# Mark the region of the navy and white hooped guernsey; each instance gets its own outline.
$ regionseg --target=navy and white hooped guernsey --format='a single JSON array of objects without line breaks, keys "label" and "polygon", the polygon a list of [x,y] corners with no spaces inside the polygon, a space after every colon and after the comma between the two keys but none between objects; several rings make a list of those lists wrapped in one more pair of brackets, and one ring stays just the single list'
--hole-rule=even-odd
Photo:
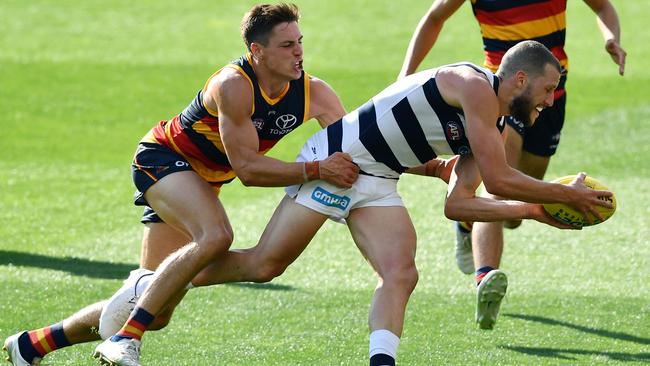
[{"label": "navy and white hooped guernsey", "polygon": [[[440,155],[462,155],[471,154],[471,148],[465,132],[467,127],[462,109],[451,106],[444,101],[437,86],[435,79],[438,69],[453,66],[470,66],[487,77],[496,94],[498,90],[499,78],[489,70],[469,63],[458,63],[424,71],[411,75],[392,84],[366,103],[327,128],[327,137],[329,154],[339,151],[348,152],[364,174],[395,179],[408,168],[418,166]],[[497,121],[497,127],[502,132],[504,125],[503,117]]]}]

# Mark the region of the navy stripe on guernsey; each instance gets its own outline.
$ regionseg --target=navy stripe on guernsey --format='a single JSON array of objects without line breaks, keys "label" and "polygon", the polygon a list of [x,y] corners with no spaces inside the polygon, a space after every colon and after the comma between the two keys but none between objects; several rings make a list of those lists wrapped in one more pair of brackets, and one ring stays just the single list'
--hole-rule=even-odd
[{"label": "navy stripe on guernsey", "polygon": [[343,132],[342,119],[341,119],[327,127],[328,147],[328,156],[333,154],[336,152],[342,152],[342,144]]},{"label": "navy stripe on guernsey", "polygon": [[423,164],[437,156],[436,154],[429,144],[425,134],[407,98],[404,98],[392,108],[392,112],[397,124],[412,150],[420,162]]},{"label": "navy stripe on guernsey", "polygon": [[400,174],[404,172],[407,168],[401,165],[383,136],[377,124],[374,102],[371,100],[358,109],[359,119],[359,138],[362,144],[375,160],[384,164],[394,171]]},{"label": "navy stripe on guernsey", "polygon": [[469,148],[469,143],[461,120],[459,114],[464,114],[461,109],[449,106],[444,100],[435,82],[435,79],[431,79],[422,86],[427,100],[437,115],[443,131],[447,130],[451,122],[455,123],[457,128],[461,131],[460,136],[463,137],[457,140],[452,139],[448,133],[445,133],[446,140],[454,153],[460,155],[470,153],[469,149],[461,151],[462,147]]},{"label": "navy stripe on guernsey", "polygon": [[[473,5],[476,9],[487,11],[496,11],[505,10],[513,8],[513,0],[494,0],[492,1],[484,1],[478,2]],[[548,1],[549,0],[516,0],[516,6],[525,6]]]}]

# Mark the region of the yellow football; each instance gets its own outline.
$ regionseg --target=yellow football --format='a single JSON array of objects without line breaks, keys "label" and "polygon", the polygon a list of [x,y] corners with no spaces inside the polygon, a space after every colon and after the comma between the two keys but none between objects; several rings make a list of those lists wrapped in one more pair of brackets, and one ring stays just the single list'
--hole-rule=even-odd
[{"label": "yellow football", "polygon": [[[598,224],[606,220],[612,216],[616,209],[616,199],[614,194],[610,197],[603,196],[599,197],[600,200],[611,202],[613,206],[611,209],[601,206],[597,206],[598,211],[602,215],[603,219],[602,221],[592,215],[593,221],[591,224],[586,220],[584,218],[582,214],[573,208],[564,204],[559,203],[551,204],[543,204],[544,208],[551,216],[560,221],[573,226],[578,227],[588,226]],[[593,177],[587,176],[584,183],[589,188],[597,190],[609,190],[605,185]],[[569,175],[553,180],[554,183],[569,184],[575,177],[575,175]]]}]

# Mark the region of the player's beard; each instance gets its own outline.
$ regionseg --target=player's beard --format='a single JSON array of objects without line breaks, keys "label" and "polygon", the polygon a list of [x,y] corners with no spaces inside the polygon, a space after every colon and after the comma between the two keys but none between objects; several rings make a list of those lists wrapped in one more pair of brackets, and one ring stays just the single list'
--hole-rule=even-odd
[{"label": "player's beard", "polygon": [[510,113],[512,117],[528,126],[532,125],[533,121],[531,121],[531,113],[535,107],[530,96],[530,86],[528,86],[524,92],[512,100],[509,105]]}]

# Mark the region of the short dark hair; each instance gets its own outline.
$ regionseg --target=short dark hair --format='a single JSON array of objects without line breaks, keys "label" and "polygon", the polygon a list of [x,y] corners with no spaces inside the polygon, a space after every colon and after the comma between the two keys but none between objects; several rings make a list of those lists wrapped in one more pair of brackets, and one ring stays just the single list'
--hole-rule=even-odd
[{"label": "short dark hair", "polygon": [[245,14],[241,24],[241,34],[249,51],[253,42],[259,43],[265,46],[268,45],[269,36],[273,28],[278,24],[289,22],[297,22],[300,18],[298,7],[294,4],[281,3],[276,5],[268,4],[260,4],[253,7]]},{"label": "short dark hair", "polygon": [[557,58],[542,44],[536,41],[528,40],[517,43],[507,51],[504,55],[502,59],[498,70],[497,75],[505,79],[513,75],[518,71],[523,71],[532,77],[543,75],[547,64],[551,65],[561,73],[561,66]]}]

